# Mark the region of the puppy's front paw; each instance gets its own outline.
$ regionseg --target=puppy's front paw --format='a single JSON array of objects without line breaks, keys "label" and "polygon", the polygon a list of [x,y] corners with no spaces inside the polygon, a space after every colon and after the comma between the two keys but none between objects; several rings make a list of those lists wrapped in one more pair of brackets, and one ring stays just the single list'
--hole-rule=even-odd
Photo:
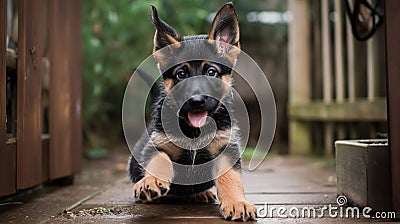
[{"label": "puppy's front paw", "polygon": [[143,177],[140,181],[135,184],[134,185],[134,197],[136,201],[145,202],[150,202],[155,199],[166,195],[168,192],[170,188],[170,183],[150,175]]},{"label": "puppy's front paw", "polygon": [[256,216],[256,207],[252,204],[251,204],[246,201],[222,201],[220,207],[220,211],[223,217],[228,220],[243,221],[251,220],[255,220]]}]

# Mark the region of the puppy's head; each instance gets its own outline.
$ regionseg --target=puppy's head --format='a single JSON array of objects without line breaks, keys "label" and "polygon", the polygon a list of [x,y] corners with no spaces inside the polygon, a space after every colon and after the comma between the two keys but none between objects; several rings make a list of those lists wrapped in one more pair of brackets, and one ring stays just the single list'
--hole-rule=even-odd
[{"label": "puppy's head", "polygon": [[178,114],[190,124],[193,128],[201,128],[206,122],[206,117],[211,115],[221,106],[221,102],[230,91],[231,83],[231,73],[237,57],[240,52],[238,19],[232,4],[228,3],[223,6],[217,13],[213,21],[210,31],[207,35],[187,36],[183,36],[165,22],[159,18],[156,8],[152,6],[152,20],[156,30],[154,38],[154,45],[153,54],[163,75],[164,85],[165,92],[178,108]]}]

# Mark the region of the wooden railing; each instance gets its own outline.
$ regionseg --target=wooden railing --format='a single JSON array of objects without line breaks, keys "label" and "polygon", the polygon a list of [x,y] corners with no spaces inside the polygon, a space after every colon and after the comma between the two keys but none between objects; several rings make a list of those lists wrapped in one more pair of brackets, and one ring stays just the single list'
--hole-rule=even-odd
[{"label": "wooden railing", "polygon": [[14,1],[0,0],[0,196],[13,193],[20,189],[29,188],[47,181],[70,176],[78,171],[81,166],[81,133],[80,122],[81,94],[80,85],[81,81],[80,22],[80,0],[58,0],[20,0],[13,16],[18,18],[16,42],[14,48],[8,48],[6,38],[11,35],[7,31],[7,27],[12,25],[6,18],[11,12],[7,10],[7,5]]},{"label": "wooden railing", "polygon": [[375,138],[379,132],[386,133],[387,129],[385,74],[384,27],[380,27],[373,37],[365,42],[356,41],[353,36],[348,18],[345,13],[343,0],[323,0],[319,1],[297,0],[290,0],[289,7],[293,17],[289,27],[289,80],[290,84],[288,109],[290,122],[289,143],[290,151],[296,153],[323,152],[328,158],[334,156],[334,141],[338,139]]}]

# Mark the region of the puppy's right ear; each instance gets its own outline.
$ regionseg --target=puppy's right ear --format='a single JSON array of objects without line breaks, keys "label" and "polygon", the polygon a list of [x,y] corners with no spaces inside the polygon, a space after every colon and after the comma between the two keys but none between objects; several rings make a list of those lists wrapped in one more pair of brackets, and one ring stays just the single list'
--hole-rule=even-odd
[{"label": "puppy's right ear", "polygon": [[160,49],[169,45],[179,43],[183,39],[180,34],[179,34],[169,25],[159,18],[157,11],[157,10],[152,4],[152,11],[151,18],[156,30],[154,38],[154,47],[153,52],[154,52]]},{"label": "puppy's right ear", "polygon": [[213,21],[211,30],[210,30],[208,38],[212,40],[218,41],[217,46],[218,53],[222,55],[229,54],[233,53],[237,55],[238,51],[231,52],[231,46],[229,45],[233,45],[240,49],[239,38],[240,37],[239,30],[239,24],[237,15],[233,7],[233,5],[231,2],[225,4],[217,13]]}]

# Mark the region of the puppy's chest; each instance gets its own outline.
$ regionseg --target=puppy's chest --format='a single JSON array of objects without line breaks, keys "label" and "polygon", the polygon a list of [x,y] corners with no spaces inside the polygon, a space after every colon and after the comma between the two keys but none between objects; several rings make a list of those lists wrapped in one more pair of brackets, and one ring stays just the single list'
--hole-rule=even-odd
[{"label": "puppy's chest", "polygon": [[180,164],[201,164],[209,161],[213,159],[219,155],[225,148],[229,141],[229,137],[226,133],[218,132],[216,134],[212,139],[205,144],[197,144],[196,141],[189,143],[184,142],[174,141],[168,138],[164,133],[158,132],[154,132],[151,137],[153,143],[159,150],[163,151],[168,154],[172,161],[176,162]]},{"label": "puppy's chest", "polygon": [[210,161],[215,158],[215,156],[211,154],[209,150],[207,148],[203,148],[201,149],[193,150],[181,149],[181,153],[177,156],[178,157],[173,159],[176,163],[184,165],[197,165],[206,163]]},{"label": "puppy's chest", "polygon": [[212,160],[216,157],[222,152],[225,147],[219,144],[211,143],[201,148],[197,148],[187,149],[190,147],[185,147],[185,148],[178,146],[173,142],[169,141],[168,143],[156,146],[158,149],[163,151],[168,154],[172,161],[179,163],[177,164],[190,165],[196,165],[205,163]]}]

